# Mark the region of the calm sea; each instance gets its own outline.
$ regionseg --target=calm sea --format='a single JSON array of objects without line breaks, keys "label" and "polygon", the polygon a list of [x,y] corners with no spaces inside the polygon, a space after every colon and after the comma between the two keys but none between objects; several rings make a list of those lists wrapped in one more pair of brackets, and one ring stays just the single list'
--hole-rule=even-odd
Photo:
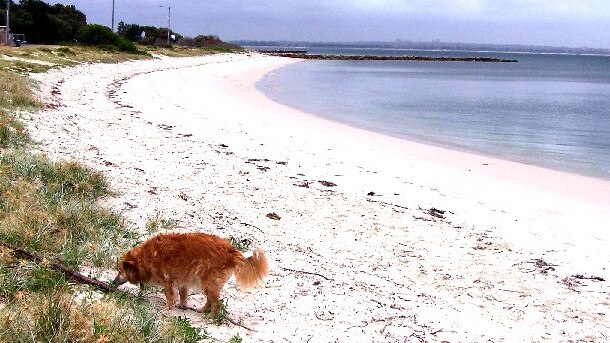
[{"label": "calm sea", "polygon": [[610,179],[610,56],[565,55],[511,53],[360,49],[308,49],[312,53],[346,54],[452,56],[482,56],[519,60],[515,63],[436,62],[402,61],[307,61],[285,67],[268,75],[257,84],[258,88],[275,101],[336,121],[397,137],[460,150],[475,152],[544,167],[606,179]]}]

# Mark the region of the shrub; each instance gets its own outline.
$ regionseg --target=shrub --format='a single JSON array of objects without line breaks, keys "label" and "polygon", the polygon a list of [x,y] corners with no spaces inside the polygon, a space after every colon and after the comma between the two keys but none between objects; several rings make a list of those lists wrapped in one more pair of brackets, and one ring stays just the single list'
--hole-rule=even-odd
[{"label": "shrub", "polygon": [[64,46],[63,46],[58,48],[57,47],[56,51],[61,54],[77,55],[75,54],[77,53],[68,47]]},{"label": "shrub", "polygon": [[90,24],[83,27],[78,31],[78,40],[82,45],[99,46],[104,47],[108,50],[117,50],[125,52],[138,53],[139,51],[133,43],[122,37],[112,32],[112,30],[106,26],[95,24]]},{"label": "shrub", "polygon": [[81,44],[88,45],[98,46],[105,45],[115,45],[118,41],[118,36],[113,33],[110,28],[102,25],[95,24],[91,24],[81,28],[78,32],[77,36],[78,40]]},{"label": "shrub", "polygon": [[179,39],[176,44],[180,46],[189,47],[195,47],[196,43],[194,39],[190,37],[184,37],[180,39]]}]

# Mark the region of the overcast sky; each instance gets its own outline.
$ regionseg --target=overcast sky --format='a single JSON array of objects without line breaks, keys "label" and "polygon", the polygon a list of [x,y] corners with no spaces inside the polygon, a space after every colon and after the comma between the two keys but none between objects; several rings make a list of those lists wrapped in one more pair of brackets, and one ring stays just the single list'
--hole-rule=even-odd
[{"label": "overcast sky", "polygon": [[[194,0],[115,0],[115,21],[162,27],[167,25],[168,6],[171,6],[171,29],[186,36],[201,34],[214,34],[225,40],[251,39],[256,40],[347,41],[394,41],[398,39],[418,41],[440,40],[450,42],[551,45],[556,46],[610,48],[610,0],[350,0],[232,0],[216,1]],[[87,15],[88,22],[110,26],[111,20],[112,0],[54,0],[49,3],[72,4]]]}]

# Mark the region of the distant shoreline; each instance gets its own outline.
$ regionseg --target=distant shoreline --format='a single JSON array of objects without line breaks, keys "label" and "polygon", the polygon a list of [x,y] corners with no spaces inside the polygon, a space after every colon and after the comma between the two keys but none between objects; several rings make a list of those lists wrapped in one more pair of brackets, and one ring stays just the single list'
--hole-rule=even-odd
[{"label": "distant shoreline", "polygon": [[509,44],[460,43],[435,41],[425,42],[402,41],[384,42],[314,42],[292,41],[267,41],[245,40],[239,40],[231,42],[241,46],[248,47],[254,47],[274,49],[279,49],[288,47],[302,49],[371,49],[394,50],[445,51],[449,52],[454,51],[507,53],[536,53],[570,55],[593,55],[610,56],[610,49],[606,48],[596,48],[582,47],[578,48],[570,47],[545,46],[535,45]]},{"label": "distant shoreline", "polygon": [[407,55],[403,56],[364,55],[343,55],[309,54],[304,52],[263,50],[258,52],[272,56],[293,58],[313,60],[357,60],[361,61],[370,60],[391,60],[414,61],[431,61],[454,62],[474,62],[497,63],[515,63],[519,60],[484,57],[448,57],[444,56],[440,57],[426,56],[411,56]]}]

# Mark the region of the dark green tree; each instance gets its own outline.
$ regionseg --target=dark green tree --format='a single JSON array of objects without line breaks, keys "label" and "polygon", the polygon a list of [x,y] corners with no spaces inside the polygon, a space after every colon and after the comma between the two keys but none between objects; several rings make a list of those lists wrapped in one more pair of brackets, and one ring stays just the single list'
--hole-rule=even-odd
[{"label": "dark green tree", "polygon": [[133,53],[141,53],[132,42],[117,34],[113,33],[110,28],[102,25],[94,24],[89,24],[78,30],[77,37],[79,43],[84,45],[97,46],[110,50],[115,50]]},{"label": "dark green tree", "polygon": [[135,24],[127,24],[122,21],[118,23],[117,33],[127,39],[133,42],[139,42],[142,38],[142,32],[144,32],[144,28],[139,25]]},{"label": "dark green tree", "polygon": [[57,4],[52,6],[40,0],[22,0],[17,4],[12,6],[10,18],[10,26],[11,32],[25,34],[27,41],[31,43],[50,44],[56,44],[62,42],[71,42],[75,40],[78,30],[82,27],[86,25],[86,16],[71,5],[65,5]]},{"label": "dark green tree", "polygon": [[[165,45],[167,42],[167,28],[159,28],[151,26],[142,26],[135,24],[127,24],[122,21],[118,24],[117,33],[130,41],[146,45]],[[173,43],[184,37],[176,32],[170,31],[170,35],[175,35],[175,38],[169,42]]]}]

